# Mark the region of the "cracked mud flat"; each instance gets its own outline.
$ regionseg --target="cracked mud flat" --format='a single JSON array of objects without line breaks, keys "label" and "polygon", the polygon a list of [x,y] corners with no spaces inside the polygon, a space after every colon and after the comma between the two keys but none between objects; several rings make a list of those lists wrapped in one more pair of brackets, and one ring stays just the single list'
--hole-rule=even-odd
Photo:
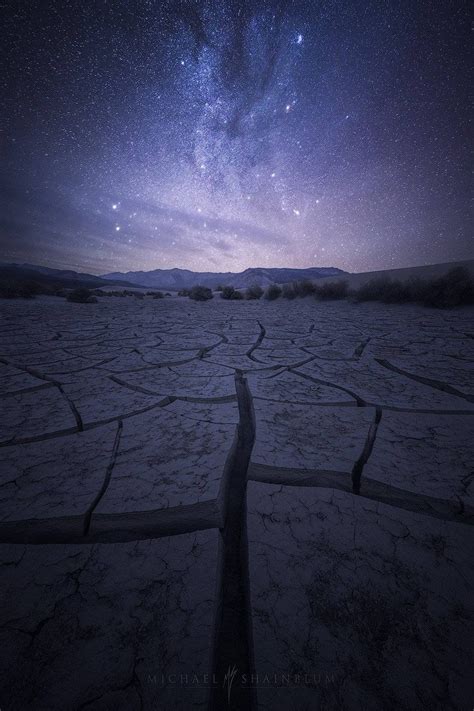
[{"label": "cracked mud flat", "polygon": [[473,571],[474,475],[473,310],[442,312],[410,306],[317,304],[312,300],[235,303],[218,300],[198,305],[182,298],[157,301],[109,298],[88,306],[40,297],[32,302],[0,303],[2,329],[0,339],[0,534],[1,622],[0,705],[2,709],[60,710],[265,709],[297,710],[463,709],[472,707]]}]

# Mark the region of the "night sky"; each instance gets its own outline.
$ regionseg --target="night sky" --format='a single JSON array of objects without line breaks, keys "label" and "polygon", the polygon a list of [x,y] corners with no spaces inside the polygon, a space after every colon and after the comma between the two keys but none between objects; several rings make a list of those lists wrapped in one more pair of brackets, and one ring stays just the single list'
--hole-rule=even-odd
[{"label": "night sky", "polygon": [[5,67],[0,80],[1,132],[1,259],[102,273],[109,271],[179,267],[197,270],[238,271],[254,266],[332,266],[359,271],[450,261],[473,257],[468,208],[470,159],[468,132],[470,27],[467,2],[399,0],[296,2],[101,0],[9,1],[0,3],[6,16],[2,38]]}]

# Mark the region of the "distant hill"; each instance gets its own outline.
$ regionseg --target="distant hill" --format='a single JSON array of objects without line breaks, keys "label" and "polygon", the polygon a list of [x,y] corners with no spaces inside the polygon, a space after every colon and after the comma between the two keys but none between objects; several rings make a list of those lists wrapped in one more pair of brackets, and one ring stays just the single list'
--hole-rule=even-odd
[{"label": "distant hill", "polygon": [[[28,282],[59,289],[64,288],[77,288],[82,287],[91,289],[104,287],[111,288],[111,281],[98,276],[85,273],[76,272],[72,270],[60,270],[42,266],[29,264],[4,263],[0,261],[0,282],[12,284],[16,285]],[[138,286],[126,281],[120,280],[120,287],[131,286]]]},{"label": "distant hill", "polygon": [[377,271],[345,274],[332,278],[327,278],[323,279],[322,283],[342,280],[346,281],[351,289],[356,289],[370,281],[376,279],[386,279],[397,280],[402,282],[417,279],[425,280],[436,279],[446,274],[450,269],[460,266],[465,267],[471,274],[474,278],[474,260],[463,260],[454,262],[442,263],[420,266]]},{"label": "distant hill", "polygon": [[196,272],[179,268],[169,269],[158,269],[150,271],[131,271],[124,273],[118,272],[101,275],[103,279],[119,282],[128,281],[145,287],[177,290],[191,287],[198,284],[212,288],[222,285],[230,285],[240,289],[256,284],[264,287],[272,283],[277,283],[281,284],[304,279],[313,280],[331,276],[337,276],[345,274],[342,270],[330,267],[312,267],[304,269],[280,268],[251,268],[239,273],[227,272],[223,273],[205,272]]},{"label": "distant hill", "polygon": [[356,288],[373,279],[382,277],[403,281],[415,278],[426,279],[437,278],[456,266],[464,266],[474,275],[474,259],[455,262],[388,270],[358,273],[349,273],[337,268],[329,267],[312,267],[304,269],[282,268],[249,268],[239,273],[196,272],[178,268],[147,271],[135,271],[110,273],[100,276],[68,270],[62,270],[25,263],[21,264],[0,262],[0,283],[16,285],[31,282],[56,289],[85,287],[92,289],[97,288],[110,289],[114,285],[123,288],[159,288],[174,291],[186,289],[198,284],[214,288],[220,285],[231,285],[237,288],[244,288],[256,284],[264,287],[272,283],[282,284],[305,279],[322,282],[343,280],[348,282],[350,288]]}]

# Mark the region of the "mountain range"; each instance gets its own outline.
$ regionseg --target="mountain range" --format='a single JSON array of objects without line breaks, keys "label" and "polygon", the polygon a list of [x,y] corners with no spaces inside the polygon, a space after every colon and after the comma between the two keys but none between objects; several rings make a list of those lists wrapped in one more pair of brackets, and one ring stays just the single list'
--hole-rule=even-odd
[{"label": "mountain range", "polygon": [[116,283],[125,281],[145,287],[176,290],[189,288],[197,284],[213,288],[219,285],[229,285],[238,288],[244,288],[257,284],[264,287],[272,283],[282,284],[298,280],[313,280],[331,276],[338,276],[346,273],[337,268],[327,267],[313,267],[304,269],[282,268],[249,268],[239,273],[229,272],[220,273],[216,272],[196,272],[184,269],[158,269],[150,271],[130,271],[125,273],[119,272],[104,274],[102,278]]},{"label": "mountain range", "polygon": [[342,278],[353,288],[357,288],[368,281],[375,278],[395,279],[401,281],[413,279],[430,279],[440,277],[455,266],[462,266],[474,276],[474,259],[455,262],[352,274],[337,268],[327,267],[312,267],[304,269],[282,268],[250,268],[238,273],[196,272],[179,268],[162,270],[118,272],[105,274],[101,276],[25,263],[21,264],[0,262],[0,285],[22,285],[34,283],[54,289],[70,289],[80,287],[92,289],[119,287],[120,288],[144,288],[177,291],[199,284],[213,288],[230,285],[240,289],[257,284],[264,287],[272,283],[282,284],[300,280],[315,280],[330,281]]},{"label": "mountain range", "polygon": [[[15,284],[33,283],[54,288],[76,288],[80,287],[92,289],[112,286],[110,281],[95,275],[79,272],[72,270],[63,270],[25,263],[20,264],[0,262],[0,281],[4,283]],[[123,287],[130,286],[138,286],[121,280],[119,284]]]},{"label": "mountain range", "polygon": [[257,284],[264,287],[272,283],[282,284],[298,280],[314,280],[326,277],[341,276],[347,273],[337,268],[327,267],[312,267],[304,269],[282,268],[249,268],[240,273],[228,272],[196,272],[189,270],[176,268],[170,269],[159,269],[148,271],[136,271],[108,273],[100,276],[68,270],[63,270],[26,263],[21,264],[0,262],[0,278],[12,280],[34,280],[44,282],[54,281],[58,286],[67,287],[83,286],[89,288],[100,288],[114,284],[127,287],[155,288],[173,290],[187,289],[198,284],[212,288],[222,285],[230,285],[236,288],[244,288]]}]

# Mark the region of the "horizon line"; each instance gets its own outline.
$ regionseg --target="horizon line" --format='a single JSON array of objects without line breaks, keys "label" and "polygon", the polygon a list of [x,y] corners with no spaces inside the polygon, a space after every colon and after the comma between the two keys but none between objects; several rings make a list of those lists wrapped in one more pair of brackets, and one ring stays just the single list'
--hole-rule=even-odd
[{"label": "horizon line", "polygon": [[346,274],[360,274],[408,269],[413,269],[433,266],[447,265],[462,262],[467,262],[474,261],[474,256],[467,258],[455,259],[451,261],[441,262],[432,262],[421,264],[416,264],[408,266],[367,269],[363,271],[348,271],[336,266],[325,266],[321,265],[317,266],[294,267],[290,266],[279,266],[265,267],[261,266],[249,267],[239,271],[230,271],[196,270],[185,267],[153,267],[149,269],[130,269],[126,271],[117,270],[104,272],[86,271],[82,271],[85,267],[54,267],[49,265],[55,261],[46,264],[42,264],[34,262],[30,262],[0,261],[0,266],[28,266],[55,269],[59,271],[70,271],[100,277],[111,274],[120,274],[124,275],[138,273],[148,273],[156,271],[186,271],[199,274],[208,273],[220,275],[233,274],[241,274],[252,269],[268,270],[281,269],[300,271],[311,269],[337,269]]}]

